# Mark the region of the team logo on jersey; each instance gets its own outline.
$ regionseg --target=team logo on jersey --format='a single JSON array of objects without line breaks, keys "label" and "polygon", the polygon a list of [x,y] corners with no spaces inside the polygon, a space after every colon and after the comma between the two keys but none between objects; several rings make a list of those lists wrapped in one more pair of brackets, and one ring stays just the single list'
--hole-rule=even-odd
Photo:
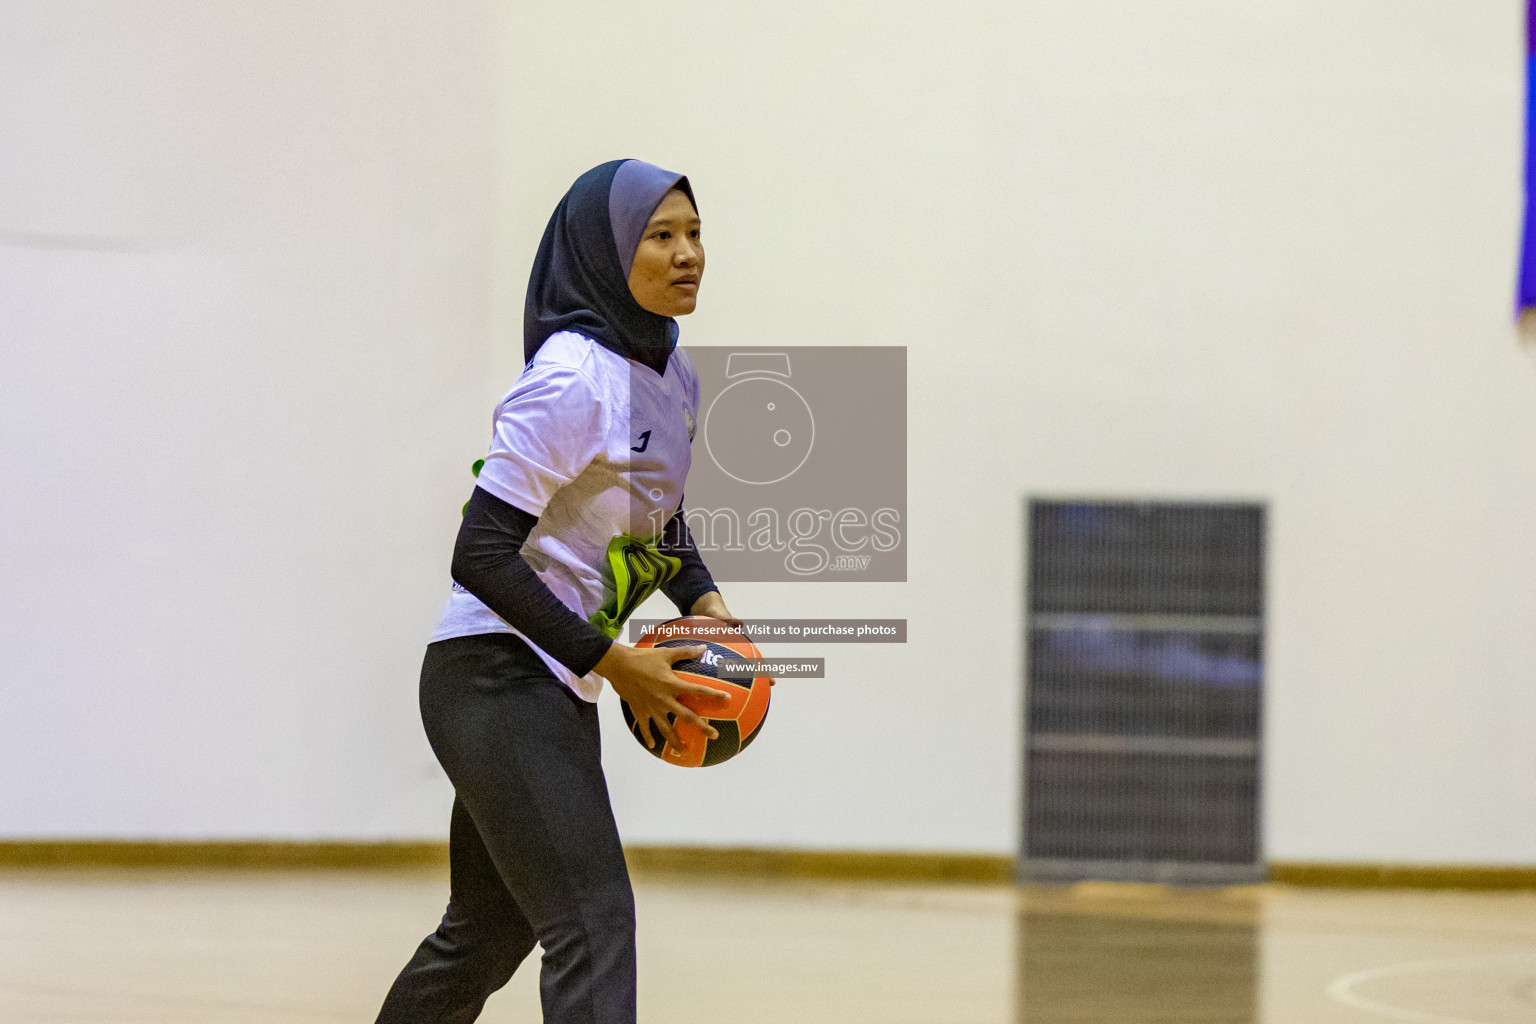
[{"label": "team logo on jersey", "polygon": [[684,413],[688,437],[691,442],[694,438],[696,430],[696,422],[695,417],[692,411],[685,408]]}]

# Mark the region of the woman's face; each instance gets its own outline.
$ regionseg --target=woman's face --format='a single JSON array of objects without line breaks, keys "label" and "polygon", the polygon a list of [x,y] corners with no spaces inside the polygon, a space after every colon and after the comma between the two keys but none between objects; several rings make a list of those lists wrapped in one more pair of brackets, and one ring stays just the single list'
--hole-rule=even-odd
[{"label": "woman's face", "polygon": [[632,294],[642,308],[662,316],[674,317],[690,313],[695,309],[698,290],[705,264],[705,256],[700,237],[700,220],[686,194],[679,190],[672,190],[662,200],[648,222],[634,256],[628,283]]}]

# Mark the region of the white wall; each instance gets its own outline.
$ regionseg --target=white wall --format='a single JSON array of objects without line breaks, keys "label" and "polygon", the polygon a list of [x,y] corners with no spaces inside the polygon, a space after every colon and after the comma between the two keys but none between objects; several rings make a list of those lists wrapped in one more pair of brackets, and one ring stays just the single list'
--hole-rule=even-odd
[{"label": "white wall", "polygon": [[493,7],[474,3],[49,3],[8,3],[0,31],[0,557],[0,832],[11,835],[284,836],[424,834],[441,823],[445,790],[411,707],[422,638],[442,600],[454,518],[470,478],[464,454],[483,442],[486,414],[478,399],[488,338],[495,188]]},{"label": "white wall", "polygon": [[1070,4],[1031,4],[1001,148],[1020,201],[1001,221],[1024,291],[1009,376],[1031,382],[1012,486],[1044,491],[1266,496],[1271,504],[1265,840],[1272,859],[1536,862],[1536,746],[1524,735],[1536,716],[1536,532],[1536,374],[1514,341],[1509,310],[1518,230],[1523,19],[1516,3]]},{"label": "white wall", "polygon": [[1247,497],[1271,502],[1265,850],[1272,859],[1536,862],[1536,532],[1536,371],[1513,337],[1508,310],[1518,218],[1523,27],[1518,2],[1167,2],[719,6],[324,3],[247,9],[187,4],[14,4],[0,37],[0,537],[1,833],[13,835],[440,836],[447,796],[413,717],[418,651],[442,598],[450,536],[492,400],[517,371],[521,291],[537,234],[568,181],[596,161],[633,154],[689,173],[707,222],[710,281],[685,343],[903,344],[910,348],[910,580],[906,585],[733,586],[737,613],[908,617],[908,646],[823,649],[836,678],[779,686],[769,726],[749,756],[708,772],[682,773],[653,762],[607,716],[609,780],[631,841],[1010,851],[1016,834],[1024,495]]}]

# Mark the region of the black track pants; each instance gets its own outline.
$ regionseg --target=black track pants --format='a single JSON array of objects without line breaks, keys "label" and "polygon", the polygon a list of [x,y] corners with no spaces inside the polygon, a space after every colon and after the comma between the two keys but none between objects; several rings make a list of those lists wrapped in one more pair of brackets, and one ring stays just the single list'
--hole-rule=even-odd
[{"label": "black track pants", "polygon": [[632,891],[600,763],[597,709],[560,684],[522,640],[509,634],[484,634],[429,644],[422,672],[420,701],[428,739],[456,790],[450,829],[451,889],[447,911],[438,929],[424,940],[391,989],[378,1018],[379,1024],[458,1024],[475,1020],[489,995],[504,985],[537,941],[543,948],[541,991],[545,1024],[633,1024],[636,1018],[635,917]]}]

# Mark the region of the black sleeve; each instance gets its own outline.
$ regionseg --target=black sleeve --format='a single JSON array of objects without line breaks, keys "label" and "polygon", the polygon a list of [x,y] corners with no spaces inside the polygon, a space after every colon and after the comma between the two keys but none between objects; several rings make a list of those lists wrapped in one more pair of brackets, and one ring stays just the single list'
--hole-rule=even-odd
[{"label": "black sleeve", "polygon": [[453,553],[451,573],[457,583],[578,676],[584,676],[594,668],[613,642],[556,597],[520,555],[523,544],[539,518],[476,487],[465,510]]},{"label": "black sleeve", "polygon": [[666,524],[659,547],[663,553],[681,559],[681,570],[661,590],[674,603],[682,615],[688,615],[694,603],[704,594],[718,589],[698,552],[683,515],[681,507]]}]

